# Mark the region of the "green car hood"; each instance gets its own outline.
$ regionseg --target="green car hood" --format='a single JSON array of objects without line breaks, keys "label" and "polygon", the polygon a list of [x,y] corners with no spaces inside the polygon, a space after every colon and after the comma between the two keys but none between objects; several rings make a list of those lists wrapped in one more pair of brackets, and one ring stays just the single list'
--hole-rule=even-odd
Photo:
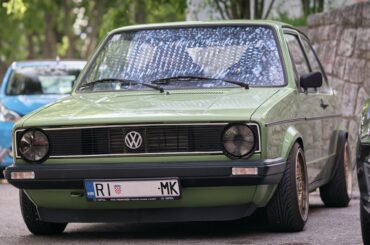
[{"label": "green car hood", "polygon": [[208,89],[186,90],[181,90],[173,91],[169,94],[149,91],[98,93],[75,94],[65,98],[49,106],[43,108],[35,112],[23,119],[22,127],[62,126],[75,125],[110,124],[160,122],[189,122],[212,121],[228,121],[249,120],[254,111],[272,96],[279,91],[279,88],[251,88],[247,90],[243,88],[236,88],[234,89],[212,90]]}]

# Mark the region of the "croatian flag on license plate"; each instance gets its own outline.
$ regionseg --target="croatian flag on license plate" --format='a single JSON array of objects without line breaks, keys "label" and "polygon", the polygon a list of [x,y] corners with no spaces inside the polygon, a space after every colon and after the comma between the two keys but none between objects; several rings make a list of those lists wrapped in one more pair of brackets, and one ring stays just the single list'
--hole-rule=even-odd
[{"label": "croatian flag on license plate", "polygon": [[121,194],[122,189],[121,191],[121,185],[114,185],[114,189],[116,194]]}]

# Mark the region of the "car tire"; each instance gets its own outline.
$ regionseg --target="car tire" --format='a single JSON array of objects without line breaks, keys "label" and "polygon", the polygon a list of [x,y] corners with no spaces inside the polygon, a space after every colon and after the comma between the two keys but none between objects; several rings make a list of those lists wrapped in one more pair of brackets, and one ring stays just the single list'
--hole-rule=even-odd
[{"label": "car tire", "polygon": [[41,221],[39,218],[36,207],[24,192],[23,190],[20,190],[20,200],[21,212],[25,223],[30,232],[36,235],[55,235],[60,234],[65,230],[67,223],[54,223]]},{"label": "car tire", "polygon": [[307,168],[305,162],[304,153],[302,147],[297,143],[295,143],[288,157],[285,170],[282,178],[275,192],[266,209],[268,223],[273,230],[289,232],[293,232],[302,231],[308,218],[309,203],[309,199],[307,175]]},{"label": "car tire", "polygon": [[360,212],[361,226],[363,243],[366,245],[370,245],[370,215],[366,209],[365,208],[364,203],[361,199],[360,204]]},{"label": "car tire", "polygon": [[352,193],[352,166],[350,160],[350,155],[349,148],[347,140],[346,140],[339,154],[339,158],[337,162],[337,167],[333,176],[331,180],[326,184],[320,188],[320,193],[321,199],[327,207],[347,207],[351,199]]}]

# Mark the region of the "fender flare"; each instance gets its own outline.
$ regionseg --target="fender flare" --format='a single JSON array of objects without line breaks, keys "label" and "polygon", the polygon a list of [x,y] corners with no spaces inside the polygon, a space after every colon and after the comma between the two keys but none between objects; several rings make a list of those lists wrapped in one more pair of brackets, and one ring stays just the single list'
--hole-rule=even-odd
[{"label": "fender flare", "polygon": [[284,157],[282,158],[287,159],[292,148],[294,144],[298,141],[303,149],[304,151],[304,147],[303,138],[299,131],[293,126],[289,126],[285,133],[285,134],[282,147],[281,150],[281,157]]},{"label": "fender flare", "polygon": [[340,163],[343,159],[344,156],[341,154],[340,153],[344,151],[345,144],[347,140],[348,134],[347,132],[343,130],[339,130],[338,132],[337,141],[336,154],[334,163],[332,171],[328,182],[330,182],[333,178],[337,170]]}]

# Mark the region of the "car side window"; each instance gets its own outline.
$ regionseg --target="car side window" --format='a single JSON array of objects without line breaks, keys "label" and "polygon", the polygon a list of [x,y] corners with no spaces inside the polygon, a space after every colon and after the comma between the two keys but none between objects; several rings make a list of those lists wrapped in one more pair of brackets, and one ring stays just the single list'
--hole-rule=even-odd
[{"label": "car side window", "polygon": [[319,90],[320,93],[329,93],[330,91],[330,87],[329,87],[327,79],[321,65],[320,64],[318,59],[314,52],[312,47],[309,43],[305,38],[302,38],[302,43],[306,52],[306,54],[312,70],[312,72],[321,72],[321,73],[323,77],[323,83]]},{"label": "car side window", "polygon": [[285,38],[287,43],[291,58],[294,64],[296,72],[296,80],[298,83],[298,87],[299,85],[299,77],[310,72],[309,66],[305,57],[304,53],[296,35],[290,34],[285,34]]}]

